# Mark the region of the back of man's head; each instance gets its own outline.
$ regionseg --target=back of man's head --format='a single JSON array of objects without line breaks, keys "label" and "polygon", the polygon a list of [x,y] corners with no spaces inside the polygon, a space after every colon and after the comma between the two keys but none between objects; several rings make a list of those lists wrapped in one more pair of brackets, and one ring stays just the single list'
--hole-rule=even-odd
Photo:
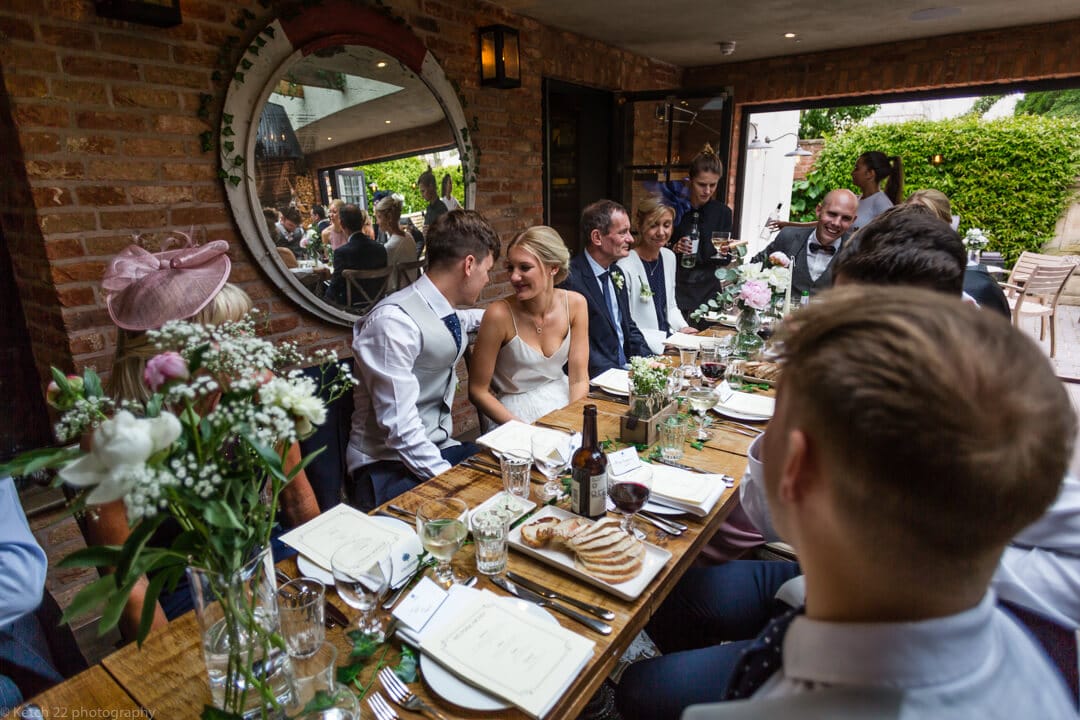
[{"label": "back of man's head", "polygon": [[956,578],[979,569],[988,578],[1003,547],[1016,533],[1039,517],[1055,498],[1068,463],[1076,431],[1076,418],[1062,385],[1035,343],[995,314],[982,312],[956,298],[917,288],[883,288],[861,285],[835,289],[801,312],[783,342],[784,372],[781,384],[782,404],[792,409],[786,425],[801,427],[833,490],[837,517],[842,517],[852,544],[882,566],[926,567],[925,578]]},{"label": "back of man's head", "polygon": [[592,203],[583,209],[581,219],[581,235],[583,242],[583,247],[589,247],[592,230],[599,230],[602,234],[606,234],[612,223],[612,216],[617,212],[628,214],[622,205],[612,200],[604,199]]},{"label": "back of man's head", "polygon": [[426,229],[426,250],[429,269],[445,268],[470,255],[481,261],[490,254],[495,261],[499,259],[501,247],[499,237],[480,212],[473,210],[456,210],[442,215]]},{"label": "back of man's head", "polygon": [[923,205],[899,205],[887,210],[857,232],[842,248],[834,264],[833,273],[838,285],[849,282],[885,285],[915,285],[957,296],[962,293],[966,254],[959,235]]},{"label": "back of man's head", "polygon": [[339,211],[339,220],[346,231],[351,234],[361,231],[368,220],[367,212],[354,203],[346,203]]}]

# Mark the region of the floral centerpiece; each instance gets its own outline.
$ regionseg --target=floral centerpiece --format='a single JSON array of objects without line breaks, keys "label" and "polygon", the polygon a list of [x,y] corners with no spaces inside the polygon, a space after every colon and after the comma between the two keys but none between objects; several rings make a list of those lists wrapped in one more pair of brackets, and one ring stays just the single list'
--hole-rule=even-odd
[{"label": "floral centerpiece", "polygon": [[662,410],[669,400],[669,385],[673,372],[670,366],[654,358],[635,356],[630,359],[629,383],[630,395],[630,414],[639,418],[651,418]]},{"label": "floral centerpiece", "polygon": [[306,251],[311,259],[316,261],[327,262],[329,249],[323,241],[321,236],[315,228],[311,228],[300,241],[299,246]]},{"label": "floral centerpiece", "polygon": [[[217,613],[211,627],[203,626],[204,650],[215,708],[206,708],[203,718],[262,717],[289,693],[288,662],[277,626],[269,545],[282,490],[315,455],[292,467],[286,467],[285,456],[295,442],[311,434],[327,415],[320,391],[332,401],[355,383],[347,370],[327,351],[305,359],[293,343],[275,344],[255,336],[255,321],[251,314],[241,321],[211,327],[176,320],[146,334],[160,352],[147,362],[144,380],[153,394],[146,403],[123,402],[118,405],[105,396],[99,378],[90,368],[79,378],[55,371],[46,398],[63,413],[55,430],[63,442],[83,437],[85,447],[37,451],[20,456],[0,471],[19,475],[50,467],[59,468],[58,480],[84,489],[83,504],[123,501],[132,530],[124,545],[91,547],[68,556],[61,565],[115,568],[83,589],[68,608],[67,617],[75,617],[102,606],[101,633],[115,626],[135,584],[149,575],[137,640],[141,642],[149,631],[156,601],[163,589],[174,587],[187,571],[198,611],[201,601]],[[179,526],[169,541],[159,543],[155,534],[168,519]],[[311,361],[321,365],[320,383],[295,368]]]},{"label": "floral centerpiece", "polygon": [[691,319],[698,320],[706,315],[730,307],[738,308],[739,314],[736,324],[738,335],[736,343],[744,351],[754,350],[762,343],[755,333],[758,323],[758,313],[773,308],[779,310],[789,297],[792,273],[790,266],[770,259],[763,263],[748,263],[734,267],[724,267],[717,270],[716,275],[721,282],[721,290],[714,297],[691,313]]},{"label": "floral centerpiece", "polygon": [[964,245],[968,250],[969,256],[969,260],[977,263],[980,259],[981,253],[989,245],[989,237],[979,228],[971,228],[965,234],[962,240]]}]

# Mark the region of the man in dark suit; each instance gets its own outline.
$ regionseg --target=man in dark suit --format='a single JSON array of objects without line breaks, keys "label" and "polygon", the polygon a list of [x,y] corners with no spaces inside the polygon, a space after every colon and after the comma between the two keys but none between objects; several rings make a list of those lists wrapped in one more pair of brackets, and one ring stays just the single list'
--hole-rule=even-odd
[{"label": "man in dark suit", "polygon": [[629,303],[624,277],[615,265],[616,261],[628,255],[631,240],[629,216],[620,204],[610,200],[599,200],[584,209],[581,222],[584,251],[571,259],[569,274],[561,286],[580,293],[586,298],[588,306],[590,346],[589,373],[591,378],[611,368],[622,368],[632,355],[648,356],[652,354],[644,337],[630,316]]},{"label": "man in dark suit", "polygon": [[976,301],[980,307],[998,312],[1008,319],[1012,317],[1008,302],[1000,285],[989,273],[984,265],[970,265],[966,267],[963,280],[963,289],[965,293]]},{"label": "man in dark suit", "polygon": [[817,224],[810,228],[793,226],[782,229],[767,247],[752,258],[751,262],[765,262],[774,255],[781,254],[794,261],[792,280],[792,295],[797,298],[805,291],[813,294],[832,285],[831,262],[848,237],[848,231],[857,214],[858,200],[850,190],[832,190],[816,208]]},{"label": "man in dark suit", "polygon": [[[384,246],[378,243],[366,233],[372,231],[369,218],[366,212],[354,204],[346,204],[341,208],[339,216],[342,226],[349,234],[348,241],[334,252],[334,270],[326,296],[329,301],[339,304],[345,304],[347,296],[346,291],[346,282],[342,272],[346,270],[364,270],[385,268],[387,264],[387,254]],[[374,298],[384,284],[384,278],[361,281],[367,293]]]}]

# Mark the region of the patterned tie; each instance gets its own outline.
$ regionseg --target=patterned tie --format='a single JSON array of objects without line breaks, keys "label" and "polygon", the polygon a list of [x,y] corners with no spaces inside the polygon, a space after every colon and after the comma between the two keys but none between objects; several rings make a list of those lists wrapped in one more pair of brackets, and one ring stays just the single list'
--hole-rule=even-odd
[{"label": "patterned tie", "polygon": [[609,279],[611,275],[611,271],[605,271],[598,276],[602,287],[604,298],[611,321],[616,325],[617,333],[619,337],[618,350],[618,362],[620,367],[626,364],[626,356],[622,346],[621,329],[615,322],[616,312],[614,301],[610,287]]},{"label": "patterned tie", "polygon": [[729,680],[723,700],[743,699],[751,697],[781,666],[783,639],[793,619],[804,612],[804,606],[790,610],[772,620],[761,634],[743,652],[736,667]]},{"label": "patterned tie", "polygon": [[812,241],[809,245],[809,250],[814,253],[822,252],[829,255],[833,255],[836,253],[837,249],[835,245],[822,245]]},{"label": "patterned tie", "polygon": [[454,340],[456,349],[460,349],[461,345],[462,337],[460,321],[456,313],[452,313],[443,317],[442,320],[450,332]]}]

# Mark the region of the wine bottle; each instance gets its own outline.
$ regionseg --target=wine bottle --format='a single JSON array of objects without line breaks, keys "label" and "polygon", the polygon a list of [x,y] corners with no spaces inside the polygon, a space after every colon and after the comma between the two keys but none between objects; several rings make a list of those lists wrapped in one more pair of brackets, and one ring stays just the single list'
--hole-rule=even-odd
[{"label": "wine bottle", "polygon": [[782,203],[778,203],[775,210],[769,215],[767,220],[763,227],[759,237],[764,240],[770,239],[773,231],[770,227],[770,224],[779,220]]},{"label": "wine bottle", "polygon": [[606,458],[600,449],[597,437],[597,407],[593,404],[584,406],[583,415],[582,445],[573,455],[571,461],[572,478],[571,483],[571,511],[577,514],[592,519],[597,519],[606,513]]},{"label": "wine bottle", "polygon": [[692,225],[688,236],[691,244],[691,251],[681,256],[681,266],[685,268],[692,268],[696,266],[697,262],[697,256],[700,239],[700,231],[698,223],[698,214],[696,210],[692,216]]},{"label": "wine bottle", "polygon": [[810,301],[810,296],[809,291],[805,290],[801,293],[800,303],[800,307],[805,307],[809,305]]}]

